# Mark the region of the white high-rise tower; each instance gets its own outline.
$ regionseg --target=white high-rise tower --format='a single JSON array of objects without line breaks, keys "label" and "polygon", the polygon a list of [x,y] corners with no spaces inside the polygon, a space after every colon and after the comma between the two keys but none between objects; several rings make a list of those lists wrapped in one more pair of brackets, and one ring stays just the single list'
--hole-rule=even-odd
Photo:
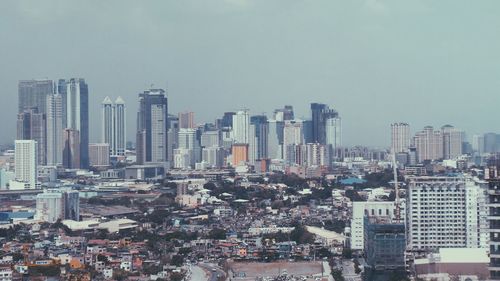
[{"label": "white high-rise tower", "polygon": [[407,152],[410,145],[410,128],[409,124],[405,123],[394,123],[392,124],[391,125],[391,137],[392,149],[394,153],[398,153]]},{"label": "white high-rise tower", "polygon": [[37,142],[33,140],[15,140],[15,180],[10,183],[10,189],[34,189],[38,187],[37,184]]},{"label": "white high-rise tower", "polygon": [[232,117],[233,119],[233,134],[234,142],[240,144],[248,144],[249,142],[249,131],[250,121],[249,114],[247,110],[243,110],[245,111],[239,111]]}]

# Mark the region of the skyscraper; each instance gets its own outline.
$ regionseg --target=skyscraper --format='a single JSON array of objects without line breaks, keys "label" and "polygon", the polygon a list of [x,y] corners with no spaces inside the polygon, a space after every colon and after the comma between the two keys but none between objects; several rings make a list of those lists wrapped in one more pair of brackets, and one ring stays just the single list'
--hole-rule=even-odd
[{"label": "skyscraper", "polygon": [[410,125],[407,123],[394,123],[392,124],[391,125],[391,142],[392,146],[391,147],[393,152],[396,153],[403,153],[408,152],[408,148],[410,147]]},{"label": "skyscraper", "polygon": [[302,121],[300,120],[290,120],[285,122],[283,132],[283,158],[289,163],[294,162],[291,157],[293,153],[290,153],[295,150],[295,146],[298,145],[303,144]]},{"label": "skyscraper", "polygon": [[330,111],[325,114],[325,135],[326,133],[325,143],[327,146],[329,160],[332,161],[336,158],[337,154],[336,151],[341,148],[342,142],[342,132],[341,119],[335,111]]},{"label": "skyscraper", "polygon": [[441,128],[443,137],[443,155],[444,159],[455,159],[463,154],[462,147],[463,149],[463,143],[465,139],[465,133],[462,131],[450,125],[446,125]]},{"label": "skyscraper", "polygon": [[89,132],[88,91],[88,86],[83,78],[73,78],[66,82],[66,92],[66,122],[67,128],[78,131],[80,148],[80,168],[85,169],[89,168],[89,155],[88,151],[89,147]]},{"label": "skyscraper", "polygon": [[35,140],[37,144],[37,158],[38,164],[42,165],[46,165],[46,114],[40,113],[37,107],[31,108],[26,108],[23,112],[18,114],[17,127],[17,140]]},{"label": "skyscraper", "polygon": [[120,96],[116,100],[114,104],[109,97],[106,97],[102,104],[102,142],[109,144],[110,154],[114,156],[121,155],[119,156],[125,155],[125,143],[126,145],[125,135],[126,127],[125,104],[124,100]]},{"label": "skyscraper", "polygon": [[178,114],[179,124],[179,128],[195,128],[194,117],[194,112],[182,112]]},{"label": "skyscraper", "polygon": [[63,109],[62,96],[59,94],[47,96],[47,115],[46,113],[47,129],[47,151],[46,155],[47,161],[47,165],[57,166],[62,165],[63,144]]},{"label": "skyscraper", "polygon": [[168,124],[168,104],[164,89],[151,89],[139,94],[139,108],[137,120],[137,142],[136,146],[137,156],[137,163],[141,164],[149,162],[158,163],[167,162],[168,160],[167,134]]},{"label": "skyscraper", "polygon": [[434,128],[431,126],[427,126],[421,131],[416,133],[413,139],[414,145],[417,151],[417,157],[419,162],[422,162],[426,160],[436,160],[443,159],[444,154],[443,153],[444,144],[443,143],[443,136],[441,131],[434,131]]},{"label": "skyscraper", "polygon": [[35,189],[39,187],[37,180],[37,144],[35,140],[15,140],[15,180],[11,182],[10,187],[12,189]]},{"label": "skyscraper", "polygon": [[312,142],[323,144],[327,144],[327,122],[330,127],[329,132],[330,135],[329,138],[331,142],[335,141],[334,139],[340,140],[341,134],[340,118],[338,112],[333,109],[331,109],[325,104],[311,103],[312,125]]},{"label": "skyscraper", "polygon": [[95,143],[93,144],[89,144],[89,148],[90,166],[95,168],[99,168],[108,167],[110,164],[110,151],[109,144],[107,143]]},{"label": "skyscraper", "polygon": [[56,222],[58,220],[64,220],[66,219],[79,221],[79,192],[65,189],[49,189],[42,193],[37,195],[36,200],[36,217],[41,220],[52,223]]},{"label": "skyscraper", "polygon": [[63,167],[67,169],[77,169],[81,168],[81,153],[80,134],[78,130],[70,129],[65,129],[63,135]]},{"label": "skyscraper", "polygon": [[37,108],[39,113],[46,113],[46,102],[47,96],[54,93],[54,85],[52,80],[44,79],[40,80],[23,80],[19,81],[18,88],[18,113],[22,113],[25,109],[30,108]]},{"label": "skyscraper", "polygon": [[249,115],[248,111],[244,110],[243,111],[239,111],[232,117],[233,121],[233,134],[234,142],[237,143],[244,144],[248,144],[249,142],[249,126],[250,124]]},{"label": "skyscraper", "polygon": [[410,177],[407,192],[407,201],[408,245],[411,250],[435,250],[441,248],[465,247],[472,248],[485,248],[488,244],[487,214],[488,210],[487,203],[487,183],[468,176],[459,176],[457,177]]},{"label": "skyscraper", "polygon": [[254,133],[256,141],[256,153],[255,155],[256,159],[268,159],[268,146],[269,124],[267,118],[267,116],[263,115],[258,115],[250,117],[250,122],[254,127],[255,132]]}]

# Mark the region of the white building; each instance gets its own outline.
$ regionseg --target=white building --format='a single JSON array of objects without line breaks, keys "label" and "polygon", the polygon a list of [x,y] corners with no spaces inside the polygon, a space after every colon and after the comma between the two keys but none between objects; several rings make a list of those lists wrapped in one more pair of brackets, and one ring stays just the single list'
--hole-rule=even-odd
[{"label": "white building", "polygon": [[[194,167],[195,163],[199,162],[201,157],[201,152],[200,147],[198,141],[196,137],[196,129],[182,128],[178,130],[178,150],[187,150],[190,158],[188,164],[189,167]],[[174,162],[174,166],[176,166],[175,164]]]},{"label": "white building", "polygon": [[93,144],[89,144],[89,151],[90,165],[93,167],[108,167],[110,164],[110,147],[108,143],[97,143]]},{"label": "white building", "polygon": [[248,144],[249,142],[249,127],[250,123],[249,112],[246,110],[242,111],[240,111],[236,112],[236,114],[232,116],[233,124],[233,138],[235,143]]},{"label": "white building", "polygon": [[37,180],[37,145],[36,141],[32,140],[15,140],[15,180],[10,183],[10,189],[35,189],[40,187]]},{"label": "white building", "polygon": [[289,147],[303,144],[303,125],[301,120],[288,120],[290,121],[285,121],[283,131],[283,157],[288,164],[294,162],[294,158],[291,154],[292,150]]},{"label": "white building", "polygon": [[219,168],[223,166],[224,164],[224,151],[222,148],[218,147],[209,147],[207,148],[203,148],[202,151],[202,161],[207,163],[208,167],[215,168]]},{"label": "white building", "polygon": [[342,143],[342,132],[341,119],[337,114],[335,117],[331,117],[326,119],[325,121],[326,139],[326,145],[328,145],[331,153],[331,157],[333,157],[336,150],[337,149],[341,147]]},{"label": "white building", "polygon": [[37,195],[36,200],[36,218],[43,221],[53,223],[60,219],[62,220],[69,219],[79,221],[79,192],[65,189],[49,189],[42,193]]},{"label": "white building", "polygon": [[465,139],[465,132],[454,127],[450,125],[446,125],[442,127],[443,141],[443,155],[444,159],[455,159],[462,155],[462,149],[463,143]]},{"label": "white building", "polygon": [[[353,209],[351,225],[351,249],[356,250],[364,250],[364,220],[365,216],[372,217],[386,217],[395,218],[395,206],[394,202],[384,201],[369,201],[365,202],[353,202]],[[402,208],[404,209],[404,205]]]},{"label": "white building", "polygon": [[422,162],[426,160],[438,160],[443,159],[444,155],[443,150],[444,146],[443,139],[443,135],[442,131],[434,130],[433,126],[427,126],[421,131],[416,133],[413,139],[414,145],[417,151],[417,157],[419,162]]},{"label": "white building", "polygon": [[283,159],[282,146],[280,140],[280,134],[282,137],[283,131],[283,122],[279,122],[275,120],[269,120],[268,146],[268,155],[270,159]]},{"label": "white building", "polygon": [[218,147],[221,146],[221,138],[219,129],[214,131],[206,131],[202,133],[201,138],[201,147],[206,148]]},{"label": "white building", "polygon": [[407,242],[410,249],[417,250],[435,250],[441,248],[455,248],[459,247],[476,248],[488,247],[487,200],[487,184],[469,176],[465,175],[458,177],[410,177],[407,194],[407,219],[408,225]]},{"label": "white building", "polygon": [[410,125],[406,123],[395,123],[391,124],[391,137],[392,151],[395,153],[402,153],[407,152],[410,146]]}]

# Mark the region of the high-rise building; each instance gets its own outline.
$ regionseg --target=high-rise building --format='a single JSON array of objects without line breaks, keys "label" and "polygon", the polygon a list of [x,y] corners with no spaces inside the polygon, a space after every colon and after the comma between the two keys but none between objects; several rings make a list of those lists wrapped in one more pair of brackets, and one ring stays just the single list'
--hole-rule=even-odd
[{"label": "high-rise building", "polygon": [[36,189],[40,187],[38,183],[37,176],[37,159],[38,155],[37,150],[37,144],[35,140],[15,140],[15,180],[10,182],[10,189]]},{"label": "high-rise building", "polygon": [[292,151],[290,147],[294,147],[297,145],[303,144],[302,121],[300,120],[290,120],[285,122],[283,130],[283,152],[285,161],[289,163],[296,162],[291,159]]},{"label": "high-rise building", "polygon": [[411,139],[410,136],[410,125],[407,123],[394,123],[392,124],[391,125],[391,142],[392,146],[391,146],[393,154],[394,153],[407,153],[410,146]]},{"label": "high-rise building", "polygon": [[189,163],[188,161],[190,167],[194,167],[195,164],[199,162],[201,158],[201,154],[200,145],[196,137],[197,129],[181,128],[178,133],[178,149],[182,149],[183,153],[186,150],[189,155]]},{"label": "high-rise building", "polygon": [[110,153],[109,144],[107,143],[92,143],[94,144],[89,144],[89,148],[90,164],[91,167],[99,168],[108,167],[110,164]]},{"label": "high-rise building", "polygon": [[325,118],[325,131],[326,135],[325,144],[327,145],[328,153],[330,161],[332,161],[337,158],[336,151],[341,148],[342,142],[342,132],[341,119],[336,112],[329,111]]},{"label": "high-rise building", "polygon": [[233,116],[237,113],[233,112],[225,112],[221,120],[220,124],[220,128],[232,128],[233,126]]},{"label": "high-rise building", "polygon": [[80,157],[79,155],[80,162],[79,167],[86,170],[89,166],[89,155],[88,151],[89,147],[89,98],[88,86],[83,78],[73,78],[68,80],[66,84],[66,128],[78,131],[80,148]]},{"label": "high-rise building", "polygon": [[[325,104],[311,103],[312,125],[312,142],[314,142],[322,144],[326,144],[327,140],[327,119],[334,119],[329,122],[332,127],[330,130],[331,138],[336,129],[340,132],[340,118],[337,111],[331,109]],[[338,129],[334,128],[338,126]],[[338,134],[340,138],[340,133]]]},{"label": "high-rise building", "polygon": [[124,100],[119,96],[116,100],[114,104],[109,97],[106,97],[102,104],[102,143],[109,143],[110,154],[114,156],[121,156],[125,155],[126,143],[126,139],[125,135],[126,131],[126,111],[125,104]]},{"label": "high-rise building", "polygon": [[158,163],[167,162],[169,158],[168,157],[167,134],[168,128],[168,103],[167,98],[163,89],[152,89],[139,94],[139,108],[137,120],[137,141],[136,145],[137,157],[137,162],[141,164],[149,162]]},{"label": "high-rise building", "polygon": [[353,210],[351,225],[351,249],[356,250],[363,250],[365,247],[364,235],[365,233],[365,223],[366,225],[365,217],[370,217],[374,218],[387,217],[394,219],[395,217],[395,206],[394,202],[382,201],[365,201],[361,202],[353,202],[352,206]]},{"label": "high-rise building", "polygon": [[59,166],[63,164],[63,129],[63,109],[62,96],[59,94],[47,96],[47,112],[46,116],[47,128],[46,133],[47,131],[46,143],[47,148],[46,151],[47,165],[55,166]]},{"label": "high-rise building", "polygon": [[250,122],[249,115],[248,111],[244,110],[245,111],[239,111],[232,117],[233,119],[232,126],[233,124],[233,138],[235,143],[244,144],[248,144],[249,142],[249,130]]},{"label": "high-rise building", "polygon": [[488,180],[488,196],[489,218],[488,216],[489,224],[489,233],[490,237],[489,246],[490,262],[489,266],[490,274],[490,280],[500,280],[500,178],[492,178]]},{"label": "high-rise building", "polygon": [[41,80],[23,80],[19,81],[18,88],[18,113],[22,113],[26,109],[33,108],[37,108],[39,113],[43,114],[46,113],[46,104],[47,96],[54,93],[54,85],[52,80],[43,79]]},{"label": "high-rise building", "polygon": [[472,148],[473,152],[475,152],[480,155],[484,153],[484,135],[473,135],[472,138]]},{"label": "high-rise building", "polygon": [[179,126],[179,128],[193,129],[196,128],[194,120],[194,112],[182,112],[178,114]]},{"label": "high-rise building", "polygon": [[224,164],[224,151],[222,148],[218,147],[204,147],[202,150],[202,162],[208,163],[208,167],[213,168],[219,168],[223,166]]},{"label": "high-rise building", "polygon": [[232,149],[232,163],[234,167],[244,165],[248,162],[248,144],[233,144]]},{"label": "high-rise building", "polygon": [[37,195],[36,200],[36,217],[40,220],[51,223],[61,220],[69,219],[79,221],[79,192],[65,189],[49,189],[42,193]]},{"label": "high-rise building", "polygon": [[[379,274],[380,271],[386,272],[395,271],[404,271],[406,265],[405,252],[406,248],[405,227],[404,223],[392,220],[389,216],[383,217],[373,217],[365,216],[364,253],[366,259],[367,267],[366,273],[371,274]],[[367,277],[371,280],[376,280],[376,278]]]},{"label": "high-rise building", "polygon": [[221,134],[220,130],[215,130],[213,131],[206,131],[202,133],[201,138],[201,147],[205,148],[216,147],[220,147],[221,145]]},{"label": "high-rise building", "polygon": [[250,124],[254,125],[253,129],[256,142],[256,148],[255,159],[268,159],[268,146],[269,124],[267,118],[267,116],[263,115],[258,115],[250,117]]},{"label": "high-rise building", "polygon": [[280,135],[282,140],[283,132],[283,122],[279,122],[275,120],[269,120],[268,125],[268,158],[273,159],[283,159],[282,144],[280,140]]},{"label": "high-rise building", "polygon": [[38,164],[43,165],[47,164],[46,163],[46,114],[40,113],[37,107],[28,109],[27,107],[22,113],[18,113],[17,126],[17,140],[35,140],[37,143],[37,154]]},{"label": "high-rise building", "polygon": [[70,129],[65,129],[63,133],[63,167],[67,169],[81,169],[81,153],[80,134],[78,130]]},{"label": "high-rise building", "polygon": [[295,118],[294,113],[293,106],[289,105],[285,105],[284,108],[280,109],[276,109],[274,112],[274,119],[278,121],[283,122],[289,120],[294,120]]},{"label": "high-rise building", "polygon": [[444,159],[455,159],[463,154],[462,147],[463,149],[463,144],[465,140],[465,133],[462,131],[457,129],[450,125],[446,125],[441,128],[443,139],[443,155]]},{"label": "high-rise building", "polygon": [[413,139],[413,142],[417,152],[417,157],[419,162],[422,162],[426,160],[439,160],[444,158],[443,150],[444,146],[443,140],[443,136],[442,131],[435,131],[432,126],[426,126],[423,131],[417,132]]},{"label": "high-rise building", "polygon": [[487,220],[487,186],[485,182],[464,175],[455,177],[410,177],[407,192],[407,240],[409,249],[419,251],[432,251],[441,248],[454,248],[458,247],[477,248],[487,248],[489,238]]},{"label": "high-rise building", "polygon": [[484,152],[487,153],[495,153],[499,150],[498,139],[498,134],[494,133],[485,133],[484,136],[483,141],[484,139]]}]

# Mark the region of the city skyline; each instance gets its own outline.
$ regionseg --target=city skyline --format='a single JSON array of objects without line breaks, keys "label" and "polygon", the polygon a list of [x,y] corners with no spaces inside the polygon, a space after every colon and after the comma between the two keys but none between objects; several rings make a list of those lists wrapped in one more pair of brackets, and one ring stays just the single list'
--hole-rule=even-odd
[{"label": "city skyline", "polygon": [[[137,109],[136,94],[151,86],[167,89],[170,113],[193,111],[197,122],[211,122],[223,112],[249,108],[251,115],[271,114],[274,109],[289,103],[295,107],[297,117],[309,116],[309,102],[327,103],[342,113],[344,144],[352,145],[390,146],[390,123],[407,122],[414,128],[422,128],[427,125],[451,124],[466,131],[470,135],[498,131],[494,122],[495,104],[500,102],[498,79],[500,68],[498,53],[500,42],[495,36],[500,19],[492,12],[500,9],[499,2],[489,1],[472,4],[446,1],[432,2],[410,1],[404,4],[371,0],[367,1],[309,3],[305,2],[220,1],[197,5],[193,2],[139,3],[124,5],[122,11],[115,11],[113,2],[102,4],[99,9],[84,5],[49,2],[42,5],[33,1],[8,3],[0,12],[0,33],[5,40],[5,63],[14,67],[1,69],[0,81],[4,94],[16,99],[18,80],[37,78],[84,77],[89,86],[90,142],[100,140],[100,102],[107,96],[121,96],[130,104],[126,124],[134,124]],[[15,107],[4,103],[0,108],[6,125],[0,137],[0,143],[12,143],[15,137]],[[23,44],[27,38],[40,38],[35,50],[33,44]],[[134,130],[127,130],[127,140],[134,140]],[[80,36],[71,36],[69,30],[79,30]],[[95,21],[86,20],[88,14],[95,14]],[[16,24],[16,34],[7,29]],[[453,111],[443,105],[453,103]],[[428,44],[438,39],[440,44]],[[67,21],[71,14],[75,21]],[[418,20],[426,17],[426,23]]]}]

